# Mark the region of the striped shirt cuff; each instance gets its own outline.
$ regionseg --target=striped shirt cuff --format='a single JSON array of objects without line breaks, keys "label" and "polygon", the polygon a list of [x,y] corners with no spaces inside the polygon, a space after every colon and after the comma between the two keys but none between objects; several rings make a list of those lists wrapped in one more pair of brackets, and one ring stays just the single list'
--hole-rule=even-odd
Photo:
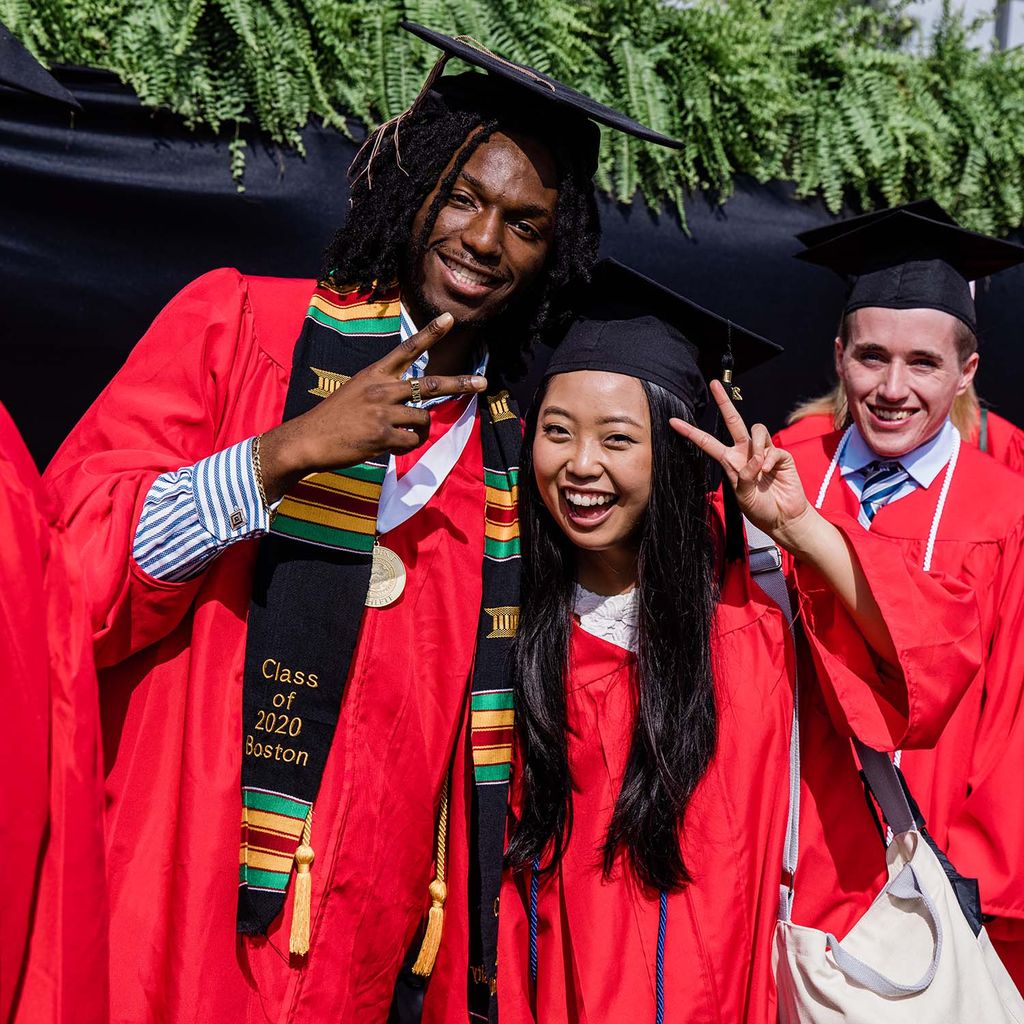
[{"label": "striped shirt cuff", "polygon": [[139,566],[153,578],[171,582],[181,582],[196,576],[222,550],[236,541],[261,536],[269,530],[269,515],[260,498],[252,462],[253,437],[187,467],[161,475],[154,482],[146,498],[134,540],[133,555]]}]

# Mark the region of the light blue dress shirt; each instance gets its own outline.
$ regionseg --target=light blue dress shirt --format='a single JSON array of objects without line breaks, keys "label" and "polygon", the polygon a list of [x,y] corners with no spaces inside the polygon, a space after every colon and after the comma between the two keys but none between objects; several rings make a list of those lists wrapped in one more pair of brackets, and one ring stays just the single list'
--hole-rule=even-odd
[{"label": "light blue dress shirt", "polygon": [[[928,488],[949,462],[953,448],[955,428],[948,417],[940,429],[931,439],[896,460],[883,458],[870,449],[855,425],[851,428],[850,433],[839,457],[838,468],[841,475],[856,497],[859,505],[869,465],[881,461],[898,461],[909,475],[898,491],[889,500],[887,504],[897,501],[919,488]],[[870,530],[870,523],[861,509],[859,520],[864,527]]]}]

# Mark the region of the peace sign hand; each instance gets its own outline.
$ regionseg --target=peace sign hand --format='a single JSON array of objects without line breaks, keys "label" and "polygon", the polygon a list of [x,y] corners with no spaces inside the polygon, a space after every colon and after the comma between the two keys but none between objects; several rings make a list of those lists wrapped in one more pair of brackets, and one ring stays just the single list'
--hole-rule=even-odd
[{"label": "peace sign hand", "polygon": [[311,410],[262,435],[260,446],[261,467],[268,502],[277,501],[295,481],[309,473],[355,465],[387,452],[404,453],[424,443],[430,430],[429,411],[404,404],[412,400],[481,392],[487,388],[486,378],[476,375],[444,376],[431,375],[412,381],[401,378],[418,357],[447,335],[455,322],[450,313],[443,313],[378,361],[366,367]]},{"label": "peace sign hand", "polygon": [[811,518],[817,518],[808,500],[791,454],[774,446],[764,424],[755,424],[750,432],[720,382],[712,381],[711,390],[733,442],[729,447],[712,435],[677,418],[669,420],[672,428],[718,462],[735,493],[740,509],[747,518],[781,545],[792,552],[799,547],[797,538]]}]

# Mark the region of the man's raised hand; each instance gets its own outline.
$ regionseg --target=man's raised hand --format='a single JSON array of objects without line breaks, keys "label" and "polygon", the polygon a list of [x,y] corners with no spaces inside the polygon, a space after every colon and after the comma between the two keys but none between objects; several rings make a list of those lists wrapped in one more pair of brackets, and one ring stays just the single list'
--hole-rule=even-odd
[{"label": "man's raised hand", "polygon": [[[312,472],[355,465],[387,452],[404,453],[425,442],[430,427],[429,411],[405,405],[416,395],[412,382],[401,378],[418,357],[448,334],[455,320],[445,312],[376,362],[365,368],[309,411],[264,434],[259,445],[264,486],[269,502],[277,501],[294,482]],[[426,399],[485,391],[486,378],[470,374],[455,376],[429,375],[419,379],[419,395]]]}]

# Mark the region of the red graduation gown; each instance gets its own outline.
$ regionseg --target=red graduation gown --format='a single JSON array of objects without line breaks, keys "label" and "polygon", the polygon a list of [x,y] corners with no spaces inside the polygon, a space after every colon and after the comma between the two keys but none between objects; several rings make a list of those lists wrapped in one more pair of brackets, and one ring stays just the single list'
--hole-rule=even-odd
[{"label": "red graduation gown", "polygon": [[[1015,472],[1024,473],[1024,432],[1009,421],[989,410],[987,414],[987,424],[986,453]],[[811,414],[785,427],[773,436],[776,445],[787,449],[798,442],[832,433],[835,429],[832,417],[827,414]],[[972,431],[968,443],[977,448],[980,442],[980,421]]]},{"label": "red graduation gown", "polygon": [[[771,958],[788,803],[788,754],[793,694],[792,652],[784,620],[741,566],[732,565],[723,584],[713,642],[719,729],[718,749],[688,808],[681,841],[693,883],[669,898],[665,958],[665,1021],[767,1024],[776,1018]],[[870,583],[891,626],[903,674],[884,680],[850,618],[815,573],[803,569],[794,577],[807,631],[798,653],[802,683],[802,837],[818,837],[826,821],[830,830],[827,854],[798,865],[796,921],[844,930],[872,901],[874,880],[884,874],[884,849],[866,806],[848,738],[853,731],[877,748],[933,741],[980,657],[973,600],[965,587],[909,571],[900,559],[879,559],[879,543],[841,516],[839,524],[868,568]],[[654,1021],[658,894],[641,890],[621,855],[609,880],[602,879],[599,853],[626,766],[635,707],[635,658],[575,625],[567,684],[567,719],[574,813],[573,828],[561,866],[539,888],[537,997],[532,998],[528,970],[528,874],[506,873],[501,898],[498,985],[502,1023],[566,1021],[584,1024]],[[959,649],[957,671],[948,690],[930,672],[936,648]],[[939,610],[922,637],[911,614],[933,602]]]},{"label": "red graduation gown", "polygon": [[[987,431],[986,452],[998,461],[1017,473],[1024,473],[1024,432],[1009,421],[990,411],[987,415]],[[969,441],[973,445],[978,447],[980,428],[976,426]]]},{"label": "red graduation gown", "polygon": [[18,1024],[103,1024],[107,1019],[107,925],[102,832],[102,768],[97,691],[80,573],[52,504],[44,495],[35,466],[6,410],[0,407],[0,600],[0,648],[4,655],[3,687],[4,737],[0,759],[4,781],[0,818],[0,1019]]},{"label": "red graduation gown", "polygon": [[[428,905],[439,790],[454,746],[463,765],[467,692],[481,600],[484,489],[479,425],[454,469],[428,506],[388,535],[385,542],[403,558],[408,571],[406,591],[393,606],[366,610],[312,824],[311,953],[288,961],[291,896],[267,938],[241,939],[235,931],[239,847],[242,681],[246,623],[257,544],[235,543],[193,581],[172,584],[148,577],[131,558],[132,540],[145,496],[155,478],[280,423],[294,348],[314,282],[247,278],[225,269],[200,278],[172,300],[59,452],[47,473],[90,571],[93,628],[99,665],[107,761],[108,851],[111,918],[113,1022],[372,1022],[385,1020],[398,970]],[[453,401],[433,414],[432,441],[453,421],[464,406]]]},{"label": "red graduation gown", "polygon": [[[965,444],[961,449],[936,540],[931,569],[957,577],[973,589],[979,603],[986,668],[979,671],[934,749],[906,751],[901,764],[933,836],[963,874],[979,879],[983,910],[997,918],[988,924],[989,933],[1019,986],[1024,986],[1024,818],[1019,793],[1021,772],[1024,767],[1024,531],[1024,479]],[[932,484],[878,510],[870,534],[893,541],[920,567],[944,472]],[[808,493],[816,495],[841,435],[836,434],[790,446]],[[857,500],[837,471],[826,493],[823,511],[856,514]]]}]

